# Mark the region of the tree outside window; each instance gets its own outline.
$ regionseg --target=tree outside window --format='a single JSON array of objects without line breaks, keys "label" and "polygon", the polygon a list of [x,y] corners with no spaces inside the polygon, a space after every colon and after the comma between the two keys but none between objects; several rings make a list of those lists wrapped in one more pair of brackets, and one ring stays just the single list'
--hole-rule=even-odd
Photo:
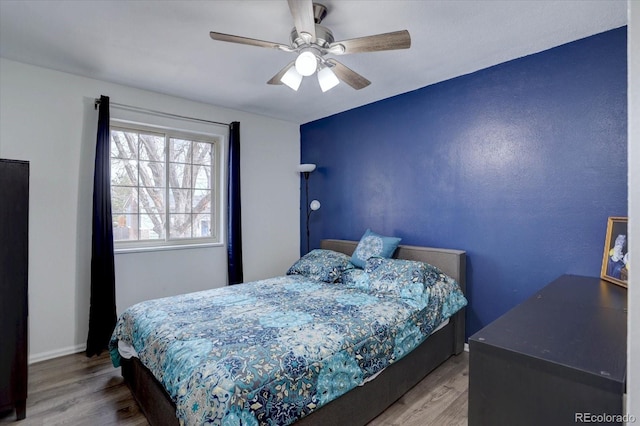
[{"label": "tree outside window", "polygon": [[216,139],[207,140],[199,135],[174,134],[111,126],[111,186],[114,241],[123,243],[132,242],[160,243],[195,240],[199,242],[203,240],[215,241],[217,237],[215,222],[215,190]]}]

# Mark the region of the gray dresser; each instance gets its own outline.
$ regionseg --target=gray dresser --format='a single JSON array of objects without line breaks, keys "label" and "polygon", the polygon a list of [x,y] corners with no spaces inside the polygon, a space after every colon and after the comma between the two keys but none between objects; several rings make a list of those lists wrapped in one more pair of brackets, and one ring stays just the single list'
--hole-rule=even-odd
[{"label": "gray dresser", "polygon": [[520,426],[565,425],[581,423],[604,424],[622,424],[626,371],[627,289],[592,277],[564,275],[551,283],[517,306],[469,338],[469,426],[516,424]]}]

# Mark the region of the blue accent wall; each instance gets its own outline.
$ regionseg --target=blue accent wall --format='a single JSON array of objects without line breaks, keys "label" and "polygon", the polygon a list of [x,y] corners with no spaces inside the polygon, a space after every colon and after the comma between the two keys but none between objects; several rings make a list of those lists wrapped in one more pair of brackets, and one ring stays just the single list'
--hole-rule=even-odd
[{"label": "blue accent wall", "polygon": [[[318,169],[309,176],[310,199],[320,199],[322,207],[311,215],[311,248],[318,247],[321,238],[359,239],[367,228],[383,234],[402,237],[402,244],[435,246],[467,250],[468,337],[563,273],[599,276],[608,216],[627,216],[627,103],[626,26],[329,117],[301,125],[301,161],[318,164]],[[304,192],[301,197],[301,252],[306,252]]]}]

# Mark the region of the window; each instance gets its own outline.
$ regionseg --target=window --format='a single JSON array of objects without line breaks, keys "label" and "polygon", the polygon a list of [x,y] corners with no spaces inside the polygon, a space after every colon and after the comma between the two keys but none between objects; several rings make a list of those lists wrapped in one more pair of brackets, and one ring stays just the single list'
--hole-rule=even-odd
[{"label": "window", "polygon": [[123,125],[111,122],[111,192],[114,241],[118,249],[126,248],[219,242],[218,210],[218,149],[221,137],[158,128]]}]

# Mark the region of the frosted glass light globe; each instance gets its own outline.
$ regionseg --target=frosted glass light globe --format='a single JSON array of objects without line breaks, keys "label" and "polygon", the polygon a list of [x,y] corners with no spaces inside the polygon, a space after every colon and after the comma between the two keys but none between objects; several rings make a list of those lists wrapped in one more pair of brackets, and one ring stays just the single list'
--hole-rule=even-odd
[{"label": "frosted glass light globe", "polygon": [[339,84],[339,80],[332,70],[328,66],[318,71],[317,75],[318,79],[322,92],[325,92],[329,90]]},{"label": "frosted glass light globe", "polygon": [[281,79],[282,84],[283,83],[295,91],[297,91],[302,81],[303,76],[298,73],[295,67],[290,67]]},{"label": "frosted glass light globe", "polygon": [[309,76],[316,72],[317,65],[317,61],[316,57],[312,52],[308,51],[304,51],[298,56],[295,62],[295,67],[299,74],[303,76]]}]

